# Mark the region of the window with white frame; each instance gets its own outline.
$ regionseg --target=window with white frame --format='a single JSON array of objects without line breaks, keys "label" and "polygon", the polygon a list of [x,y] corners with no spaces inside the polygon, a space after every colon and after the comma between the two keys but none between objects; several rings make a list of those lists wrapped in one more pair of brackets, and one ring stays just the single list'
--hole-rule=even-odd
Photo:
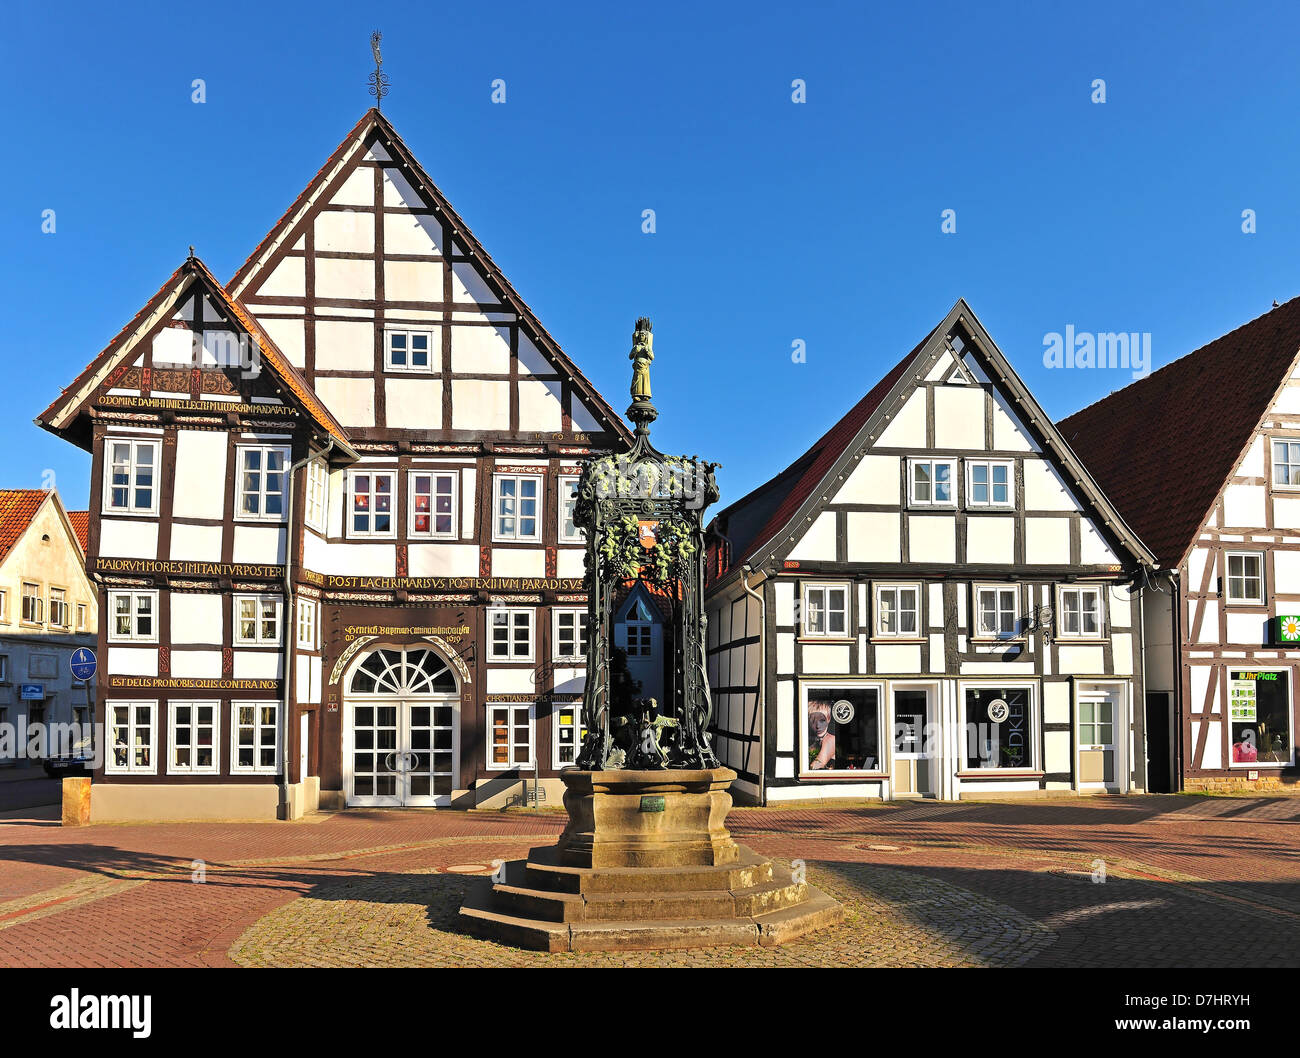
[{"label": "window with white frame", "polygon": [[846,584],[804,584],[801,629],[804,636],[842,638],[848,636],[848,603],[849,589]]},{"label": "window with white frame", "polygon": [[574,765],[579,751],[586,734],[586,729],[582,721],[582,707],[580,703],[556,704],[553,716],[553,765],[558,769]]},{"label": "window with white frame", "polygon": [[909,460],[909,500],[911,506],[954,506],[956,501],[954,474],[955,460]]},{"label": "window with white frame", "polygon": [[489,740],[488,767],[492,769],[521,768],[531,767],[533,762],[532,741],[532,707],[528,705],[488,705]]},{"label": "window with white frame", "polygon": [[919,609],[920,589],[918,585],[877,585],[876,590],[876,614],[875,631],[877,636],[913,638],[920,634]]},{"label": "window with white frame", "polygon": [[287,468],[290,456],[289,447],[274,445],[239,445],[238,449],[239,471],[237,503],[237,517],[243,520],[284,520],[286,509]]},{"label": "window with white frame", "polygon": [[1019,591],[1013,586],[990,586],[976,588],[976,612],[977,616],[976,633],[979,637],[1004,639],[1013,637],[1018,633],[1019,615]]},{"label": "window with white frame", "polygon": [[147,514],[156,513],[158,509],[157,475],[160,453],[160,441],[111,438],[106,443],[104,496],[103,509],[105,513],[128,513]]},{"label": "window with white frame", "polygon": [[1101,592],[1099,588],[1061,588],[1059,593],[1060,633],[1064,637],[1099,638],[1102,634]]},{"label": "window with white frame", "polygon": [[349,475],[350,482],[348,535],[352,537],[395,537],[394,485],[395,475],[390,472],[352,471]]},{"label": "window with white frame", "polygon": [[0,622],[8,623],[10,619],[10,615],[8,607],[8,589],[0,589]]},{"label": "window with white frame", "polygon": [[49,598],[49,622],[51,627],[58,628],[67,628],[69,615],[66,589],[51,587]]},{"label": "window with white frame", "polygon": [[235,619],[234,639],[237,645],[278,645],[280,641],[281,611],[282,600],[277,596],[251,595],[237,595],[233,598]]},{"label": "window with white frame", "polygon": [[799,763],[800,772],[878,772],[884,769],[888,735],[885,730],[882,704],[883,693],[880,685],[832,682],[824,684],[812,683],[802,685],[803,707],[800,720],[803,742],[803,758]]},{"label": "window with white frame", "polygon": [[9,659],[8,655],[0,655],[0,684],[7,684],[9,681]]},{"label": "window with white frame", "polygon": [[318,605],[315,600],[299,598],[297,602],[297,636],[296,641],[298,647],[309,650],[314,650],[316,646],[317,619]]},{"label": "window with white frame", "polygon": [[21,622],[25,624],[39,624],[44,622],[44,603],[40,585],[35,583],[23,582],[22,587],[22,599]]},{"label": "window with white frame", "polygon": [[558,659],[585,659],[587,655],[587,640],[588,614],[586,610],[576,609],[556,609],[554,613],[554,656]]},{"label": "window with white frame", "polygon": [[[85,631],[87,627],[87,604],[78,604],[76,608],[77,618],[77,623],[76,625],[77,631]],[[1,609],[3,604],[0,604]]]},{"label": "window with white frame", "polygon": [[170,773],[183,774],[215,773],[219,770],[216,750],[220,703],[215,701],[173,701],[168,703],[170,757],[167,768]]},{"label": "window with white frame", "polygon": [[154,591],[108,591],[108,598],[111,623],[108,630],[108,641],[157,642],[157,620],[158,593]]},{"label": "window with white frame", "polygon": [[986,684],[969,684],[963,690],[967,736],[964,740],[966,770],[1024,769],[1033,767],[1035,759],[1034,740],[1035,712],[1033,689],[1029,687]]},{"label": "window with white frame", "polygon": [[1300,488],[1300,441],[1274,440],[1272,444],[1273,462],[1273,485],[1283,488]]},{"label": "window with white frame", "polygon": [[490,607],[489,616],[490,647],[489,658],[494,661],[533,661],[534,624],[534,611],[530,609],[515,609],[499,607]]},{"label": "window with white frame", "polygon": [[250,702],[231,702],[232,735],[231,772],[275,774],[279,768],[279,703],[272,701]]},{"label": "window with white frame", "polygon": [[542,476],[496,474],[494,478],[494,516],[493,539],[500,541],[540,541],[539,503],[542,490]]},{"label": "window with white frame", "polygon": [[574,511],[577,499],[578,478],[574,476],[561,476],[558,480],[559,510],[559,531],[558,538],[560,543],[582,543],[585,539],[585,532],[574,524]]},{"label": "window with white frame", "polygon": [[1012,464],[1007,462],[967,460],[966,464],[967,470],[967,505],[974,507],[1011,507],[1014,503],[1014,488],[1012,476]]},{"label": "window with white frame", "polygon": [[108,707],[110,752],[105,762],[105,770],[109,772],[154,774],[156,770],[154,755],[156,702],[130,702],[114,701]]},{"label": "window with white frame", "polygon": [[306,466],[306,489],[305,520],[307,525],[321,532],[325,532],[328,506],[328,468],[323,460],[313,460]]},{"label": "window with white frame", "polygon": [[1227,602],[1231,604],[1264,604],[1263,553],[1239,552],[1228,552],[1226,556],[1227,572]]},{"label": "window with white frame", "polygon": [[431,330],[386,330],[386,351],[385,366],[387,371],[404,372],[431,372],[433,363],[432,351],[433,339]]},{"label": "window with white frame", "polygon": [[409,473],[410,500],[409,535],[436,538],[450,538],[456,536],[456,496],[459,473],[455,471],[447,472],[434,472],[414,471]]}]

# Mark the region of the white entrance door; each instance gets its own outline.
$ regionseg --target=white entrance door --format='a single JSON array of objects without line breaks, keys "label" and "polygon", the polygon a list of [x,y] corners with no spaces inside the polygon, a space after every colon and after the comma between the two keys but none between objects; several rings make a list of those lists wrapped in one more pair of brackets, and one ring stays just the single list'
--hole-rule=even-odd
[{"label": "white entrance door", "polygon": [[303,712],[300,716],[299,747],[299,762],[298,781],[301,782],[307,778],[309,773],[309,713]]},{"label": "white entrance door", "polygon": [[893,762],[892,769],[893,791],[896,796],[930,796],[934,792],[932,765],[927,744],[928,728],[933,721],[931,692],[928,688],[898,687],[893,690]]},{"label": "white entrance door", "polygon": [[1078,780],[1081,787],[1103,787],[1119,785],[1116,746],[1117,728],[1120,715],[1120,693],[1117,687],[1098,685],[1081,685],[1078,692]]},{"label": "white entrance door", "polygon": [[458,765],[458,725],[459,695],[454,674],[444,660],[432,650],[417,647],[405,649],[380,649],[365,657],[354,670],[350,680],[346,719],[344,771],[348,805],[377,807],[449,805]]}]

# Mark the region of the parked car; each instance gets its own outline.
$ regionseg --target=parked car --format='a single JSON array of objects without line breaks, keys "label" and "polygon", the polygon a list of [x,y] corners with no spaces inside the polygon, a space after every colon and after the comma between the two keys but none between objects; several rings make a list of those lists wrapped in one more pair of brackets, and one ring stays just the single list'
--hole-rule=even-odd
[{"label": "parked car", "polygon": [[42,763],[48,777],[61,779],[68,776],[89,775],[93,768],[94,749],[92,737],[87,737],[74,744],[68,753],[47,757]]}]

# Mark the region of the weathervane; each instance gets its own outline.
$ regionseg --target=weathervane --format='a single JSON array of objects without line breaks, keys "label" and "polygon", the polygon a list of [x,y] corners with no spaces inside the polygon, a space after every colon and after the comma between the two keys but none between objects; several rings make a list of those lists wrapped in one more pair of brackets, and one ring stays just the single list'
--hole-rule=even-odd
[{"label": "weathervane", "polygon": [[383,35],[377,30],[372,33],[370,42],[376,66],[369,79],[369,93],[376,97],[376,108],[382,110],[382,98],[388,94],[390,81],[382,69],[381,41]]}]

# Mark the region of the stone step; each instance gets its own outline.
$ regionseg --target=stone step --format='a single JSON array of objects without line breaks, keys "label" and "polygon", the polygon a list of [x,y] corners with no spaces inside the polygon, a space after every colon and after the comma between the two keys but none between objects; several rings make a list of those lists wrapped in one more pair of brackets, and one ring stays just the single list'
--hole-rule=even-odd
[{"label": "stone step", "polygon": [[739,860],[724,865],[647,868],[589,868],[568,866],[556,862],[555,849],[549,847],[531,850],[526,865],[526,878],[517,884],[552,892],[591,894],[603,892],[637,893],[642,892],[736,890],[762,884],[773,879],[773,866],[770,860],[742,847]]},{"label": "stone step", "polygon": [[470,933],[523,948],[550,952],[679,949],[720,946],[777,945],[843,920],[842,906],[812,887],[805,887],[807,899],[801,903],[754,917],[720,917],[712,919],[678,919],[664,918],[635,921],[565,922],[545,921],[502,912],[489,906],[492,890],[485,884],[473,888],[460,911],[461,922]]},{"label": "stone step", "polygon": [[669,917],[675,920],[690,920],[737,916],[749,917],[798,904],[806,895],[806,885],[785,880],[767,882],[737,890],[714,890],[655,892],[599,892],[583,894],[560,893],[507,883],[493,885],[492,909],[511,915],[551,922],[621,921]]},{"label": "stone step", "polygon": [[579,894],[557,893],[507,884],[497,884],[492,887],[491,908],[512,916],[549,922],[566,922],[579,921],[584,918],[584,897]]}]

